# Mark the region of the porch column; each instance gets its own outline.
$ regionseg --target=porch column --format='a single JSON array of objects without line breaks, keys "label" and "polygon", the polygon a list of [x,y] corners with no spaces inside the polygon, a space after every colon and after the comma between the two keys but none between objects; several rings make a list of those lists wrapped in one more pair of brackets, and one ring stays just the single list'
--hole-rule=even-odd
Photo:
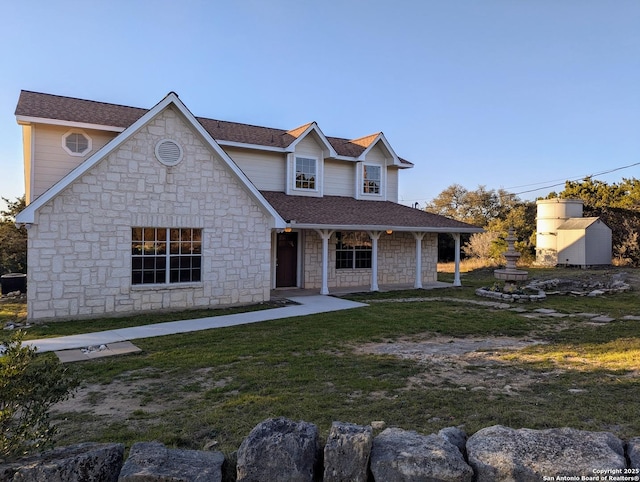
[{"label": "porch column", "polygon": [[372,263],[371,286],[371,291],[379,291],[378,282],[378,265],[377,261],[378,255],[378,240],[383,232],[379,231],[370,231],[368,233],[372,241]]},{"label": "porch column", "polygon": [[416,270],[414,286],[415,289],[420,289],[423,287],[422,284],[422,241],[426,233],[412,232],[413,235],[416,241]]},{"label": "porch column", "polygon": [[455,241],[455,270],[453,286],[461,286],[460,275],[460,234],[458,233],[452,234]]},{"label": "porch column", "polygon": [[328,282],[328,243],[329,239],[334,232],[331,230],[315,230],[321,236],[322,242],[322,284],[320,292],[321,295],[329,295]]}]

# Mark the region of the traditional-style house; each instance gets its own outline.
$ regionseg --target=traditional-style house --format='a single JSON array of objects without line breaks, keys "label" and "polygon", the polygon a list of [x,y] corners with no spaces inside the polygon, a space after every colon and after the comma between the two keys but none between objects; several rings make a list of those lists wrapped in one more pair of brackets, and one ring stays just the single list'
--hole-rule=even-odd
[{"label": "traditional-style house", "polygon": [[458,254],[460,233],[480,232],[480,228],[398,204],[399,172],[414,165],[398,156],[382,133],[351,140],[326,136],[314,121],[289,131],[197,117],[171,92],[150,110],[26,91],[21,92],[16,111],[17,120],[23,129],[27,208],[15,220],[28,228],[28,319],[81,318],[162,309],[179,309],[255,303],[269,300],[271,291],[279,287],[314,289],[325,295],[337,287],[369,286],[374,292],[382,284],[411,284],[417,288],[436,280],[437,234],[449,233],[455,237]]}]

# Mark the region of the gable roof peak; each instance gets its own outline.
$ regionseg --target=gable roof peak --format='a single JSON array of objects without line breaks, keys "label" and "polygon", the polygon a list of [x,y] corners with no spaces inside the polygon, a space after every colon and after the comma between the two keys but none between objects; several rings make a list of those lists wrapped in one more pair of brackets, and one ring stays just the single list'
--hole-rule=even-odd
[{"label": "gable roof peak", "polygon": [[295,128],[287,131],[286,134],[288,134],[296,138],[297,138],[305,132],[310,127],[314,125],[317,126],[317,122],[313,121],[311,122],[310,122]]},{"label": "gable roof peak", "polygon": [[378,132],[373,134],[372,134],[355,139],[350,140],[349,142],[359,145],[365,148],[369,147],[373,142],[381,136],[384,134],[382,132]]}]

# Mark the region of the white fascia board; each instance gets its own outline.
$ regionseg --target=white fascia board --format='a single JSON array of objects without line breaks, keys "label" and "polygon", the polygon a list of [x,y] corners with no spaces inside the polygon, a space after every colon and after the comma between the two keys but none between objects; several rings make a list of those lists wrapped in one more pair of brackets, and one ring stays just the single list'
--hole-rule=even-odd
[{"label": "white fascia board", "polygon": [[377,137],[361,154],[357,159],[361,161],[365,160],[367,154],[376,146],[378,142],[382,142],[385,147],[391,156],[393,160],[393,165],[398,166],[403,166],[399,158],[387,140],[383,133],[379,133]]},{"label": "white fascia board", "polygon": [[16,116],[17,122],[19,125],[30,124],[42,124],[62,126],[76,128],[97,130],[115,132],[123,132],[126,128],[120,127],[78,122],[53,119],[24,116]]},{"label": "white fascia board", "polygon": [[297,144],[313,131],[317,134],[323,144],[330,154],[325,157],[335,158],[337,157],[337,153],[326,137],[318,126],[316,122],[312,122],[306,130],[295,139],[287,148],[289,152],[293,152]]},{"label": "white fascia board", "polygon": [[465,228],[452,228],[426,227],[414,226],[416,227],[400,226],[376,225],[337,225],[315,224],[309,224],[291,223],[290,226],[295,229],[325,229],[349,231],[384,231],[389,230],[401,232],[414,232],[437,233],[479,233],[484,232],[484,229],[475,227]]},{"label": "white fascia board", "polygon": [[[357,162],[361,162],[364,160],[354,157],[340,155],[332,158],[332,159],[356,163]],[[394,166],[400,169],[409,169],[415,167],[414,164],[405,164],[401,162],[398,159],[398,164],[394,164]]]},{"label": "white fascia board", "polygon": [[358,159],[354,157],[346,156],[340,155],[342,156],[337,156],[333,157],[333,159],[338,160],[353,162],[358,162]]},{"label": "white fascia board", "polygon": [[288,148],[283,148],[270,146],[266,146],[257,144],[253,144],[231,141],[220,140],[216,140],[217,144],[221,146],[234,147],[248,149],[267,151],[282,153],[293,152]]}]

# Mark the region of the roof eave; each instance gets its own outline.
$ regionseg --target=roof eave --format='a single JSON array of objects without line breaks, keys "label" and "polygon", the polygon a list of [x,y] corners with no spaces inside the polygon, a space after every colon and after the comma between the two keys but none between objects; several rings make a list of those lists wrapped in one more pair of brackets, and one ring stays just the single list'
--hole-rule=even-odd
[{"label": "roof eave", "polygon": [[472,226],[468,227],[435,227],[413,226],[374,225],[350,224],[324,224],[300,223],[290,222],[289,225],[292,229],[328,230],[359,231],[384,231],[388,230],[402,232],[446,233],[479,233],[484,232],[484,229]]},{"label": "roof eave", "polygon": [[220,146],[241,148],[244,149],[248,149],[274,152],[283,153],[291,152],[291,150],[287,148],[276,147],[272,146],[267,146],[260,144],[255,144],[232,141],[220,140],[216,139],[216,141]]},{"label": "roof eave", "polygon": [[114,132],[119,133],[125,131],[124,127],[113,126],[80,122],[46,118],[17,115],[16,120],[19,125],[40,124],[56,125],[61,126],[85,129],[90,129]]}]

